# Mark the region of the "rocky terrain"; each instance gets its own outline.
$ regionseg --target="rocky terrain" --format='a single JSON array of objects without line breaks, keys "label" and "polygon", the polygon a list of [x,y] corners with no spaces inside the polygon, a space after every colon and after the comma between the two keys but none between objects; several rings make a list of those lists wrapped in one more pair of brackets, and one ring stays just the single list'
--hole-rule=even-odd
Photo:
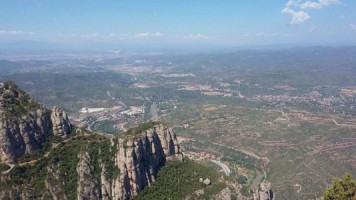
[{"label": "rocky terrain", "polygon": [[[24,169],[26,175],[27,171],[22,166],[29,168],[38,168],[37,163],[45,164],[43,177],[39,177],[45,184],[40,196],[41,198],[62,199],[73,199],[73,196],[67,190],[66,186],[61,182],[63,178],[69,179],[74,176],[75,184],[76,188],[75,195],[77,199],[128,199],[136,195],[155,180],[158,172],[165,164],[167,160],[175,160],[182,161],[183,157],[178,146],[176,137],[172,130],[162,125],[155,125],[150,128],[138,134],[109,139],[101,137],[84,136],[79,134],[73,137],[82,138],[79,140],[90,140],[86,143],[76,144],[82,148],[75,157],[77,157],[76,162],[72,161],[72,166],[67,166],[73,169],[74,174],[67,175],[70,177],[61,177],[61,173],[66,175],[67,171],[61,171],[62,166],[67,164],[60,160],[55,156],[51,159],[43,161],[43,158],[25,163],[18,163],[11,171],[2,172],[1,183],[6,189],[0,191],[0,199],[30,199],[39,194],[34,194],[32,187],[36,187],[37,182],[36,178],[28,180],[23,180],[22,184],[18,185],[13,184],[15,177],[20,174],[15,174],[20,169]],[[71,148],[62,143],[63,147],[59,147],[52,150],[48,156],[50,159],[60,148]],[[98,142],[103,142],[96,150],[94,146]],[[77,153],[75,152],[70,152],[70,149],[65,149],[70,153]],[[104,145],[109,145],[109,149],[103,150],[108,147]],[[75,140],[70,138],[65,141]]]},{"label": "rocky terrain", "polygon": [[53,134],[66,138],[71,131],[71,125],[66,114],[58,108],[54,107],[51,112],[39,104],[33,99],[26,94],[13,83],[11,82],[7,82],[1,86],[0,91],[0,161],[11,163],[16,161],[21,156],[25,154],[29,154],[42,147],[42,143],[45,142],[48,135]]},{"label": "rocky terrain", "polygon": [[[49,111],[27,95],[12,82],[5,82],[0,89],[0,117],[0,131],[1,163],[2,169],[0,183],[2,187],[0,194],[0,199],[29,199],[37,197],[59,199],[72,199],[70,192],[66,191],[66,184],[61,182],[63,178],[75,177],[71,181],[75,181],[76,188],[75,195],[77,199],[128,199],[136,195],[155,180],[158,172],[165,164],[167,160],[174,160],[183,161],[183,156],[178,145],[176,136],[171,129],[161,124],[152,122],[130,130],[120,137],[115,137],[110,139],[80,130],[74,131],[66,113],[56,107]],[[73,161],[67,155],[64,160],[60,160],[61,155],[55,155],[68,153],[77,158]],[[35,154],[40,150],[49,145],[48,151],[41,154]],[[72,144],[73,150],[69,146],[79,137],[82,141],[77,144]],[[25,177],[36,167],[34,176]],[[37,185],[41,189],[39,194],[35,192]],[[24,156],[29,160],[22,162]],[[62,174],[70,176],[61,178]],[[70,164],[72,166],[62,166]],[[67,174],[72,172],[76,174]]]},{"label": "rocky terrain", "polygon": [[271,186],[271,183],[267,181],[263,181],[260,185],[260,190],[256,190],[254,191],[253,200],[271,200],[275,197],[274,196]]}]

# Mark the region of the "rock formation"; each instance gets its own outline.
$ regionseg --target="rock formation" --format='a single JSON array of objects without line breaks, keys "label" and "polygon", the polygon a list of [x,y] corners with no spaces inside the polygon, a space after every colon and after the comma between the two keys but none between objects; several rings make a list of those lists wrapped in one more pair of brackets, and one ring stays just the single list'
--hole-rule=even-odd
[{"label": "rock formation", "polygon": [[127,199],[138,194],[144,187],[151,184],[155,179],[160,168],[164,166],[166,160],[174,159],[182,160],[183,158],[175,135],[172,129],[165,127],[162,125],[157,125],[150,129],[145,131],[138,136],[137,136],[132,140],[124,138],[119,138],[118,147],[119,150],[116,156],[116,163],[120,171],[120,176],[114,181],[112,194],[114,199]]},{"label": "rock formation", "polygon": [[98,183],[98,181],[95,176],[94,171],[94,166],[91,165],[91,162],[89,154],[85,151],[84,153],[80,155],[80,160],[77,167],[77,172],[79,176],[77,191],[77,199],[79,200],[92,199],[101,199],[100,194],[97,187]]},{"label": "rock formation", "polygon": [[68,134],[71,132],[72,126],[70,122],[69,121],[67,114],[55,106],[56,107],[53,107],[51,115],[52,128],[53,132],[54,135],[59,136],[64,139],[67,138]]},{"label": "rock formation", "polygon": [[0,161],[9,163],[13,162],[22,155],[31,153],[41,147],[46,138],[50,133],[50,132],[53,127],[53,133],[64,138],[71,132],[71,125],[66,114],[62,111],[55,107],[51,115],[49,111],[27,95],[12,82],[8,82],[3,84],[0,90]]},{"label": "rock formation", "polygon": [[254,191],[254,195],[253,200],[273,200],[274,197],[273,192],[271,187],[271,183],[267,181],[263,181],[260,185],[260,190],[258,190]]},{"label": "rock formation", "polygon": [[137,194],[147,186],[149,186],[156,178],[158,172],[165,164],[167,160],[176,159],[182,161],[183,157],[181,152],[175,135],[173,130],[162,125],[155,125],[155,126],[137,135],[131,136],[124,135],[121,137],[114,139],[118,140],[116,148],[117,152],[115,155],[115,165],[120,172],[118,176],[110,182],[105,165],[105,163],[100,163],[101,169],[100,179],[101,187],[100,186],[101,196],[96,192],[94,187],[97,182],[93,176],[93,170],[90,166],[90,158],[88,154],[83,154],[80,159],[80,163],[77,168],[80,179],[78,183],[78,199],[95,199],[99,198],[106,199],[129,199]]}]

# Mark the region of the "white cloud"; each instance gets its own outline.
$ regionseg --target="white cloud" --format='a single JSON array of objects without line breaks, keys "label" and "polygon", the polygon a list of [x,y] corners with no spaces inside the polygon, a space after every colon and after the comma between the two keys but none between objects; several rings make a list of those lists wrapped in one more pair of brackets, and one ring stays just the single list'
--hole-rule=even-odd
[{"label": "white cloud", "polygon": [[158,37],[162,37],[164,34],[160,32],[153,33],[145,32],[143,33],[139,33],[135,34],[135,37],[140,38],[147,38]]},{"label": "white cloud", "polygon": [[292,16],[292,18],[290,22],[290,24],[300,24],[304,22],[310,18],[310,15],[307,13],[303,11],[296,11],[288,7],[284,8],[281,12],[283,14],[288,14]]},{"label": "white cloud", "polygon": [[159,32],[157,32],[153,35],[156,37],[160,37],[163,36],[163,33]]},{"label": "white cloud", "polygon": [[301,0],[296,1],[292,0],[289,0],[285,5],[285,7],[298,6],[300,4]]},{"label": "white cloud", "polygon": [[78,37],[85,39],[95,38],[99,36],[99,34],[97,33],[93,33],[89,34],[82,34]]},{"label": "white cloud", "polygon": [[189,34],[184,37],[186,39],[209,39],[210,37],[209,36],[198,33],[199,34]]},{"label": "white cloud", "polygon": [[150,36],[150,33],[146,32],[144,33],[138,33],[134,36],[136,37],[141,38],[146,38]]},{"label": "white cloud", "polygon": [[30,32],[28,32],[13,30],[8,31],[4,30],[0,30],[0,35],[9,35],[16,36],[31,35],[36,35],[36,33]]},{"label": "white cloud", "polygon": [[[311,9],[320,9],[322,8],[331,5],[340,4],[342,3],[338,0],[326,0],[310,1],[294,0],[290,0],[285,4],[285,8],[280,12],[283,14],[288,14],[292,16],[292,18],[290,22],[290,24],[300,24],[310,19],[310,15],[306,12],[302,10]],[[296,7],[294,8],[300,9],[298,11],[293,8],[293,9],[290,7]]]},{"label": "white cloud", "polygon": [[356,31],[356,24],[350,24],[350,28],[355,31]]},{"label": "white cloud", "polygon": [[320,9],[326,6],[337,4],[341,4],[342,3],[338,0],[320,0],[316,2],[307,1],[303,3],[299,4],[299,7],[302,9]]},{"label": "white cloud", "polygon": [[111,33],[107,36],[112,37],[116,36],[116,34],[115,33]]}]

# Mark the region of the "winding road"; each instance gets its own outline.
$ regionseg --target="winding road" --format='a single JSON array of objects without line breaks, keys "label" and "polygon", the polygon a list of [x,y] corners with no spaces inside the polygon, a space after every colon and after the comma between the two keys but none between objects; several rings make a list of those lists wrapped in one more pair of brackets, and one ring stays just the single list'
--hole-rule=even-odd
[{"label": "winding road", "polygon": [[230,168],[228,166],[221,162],[217,160],[209,159],[208,160],[220,166],[223,170],[227,176],[230,176],[231,172]]}]

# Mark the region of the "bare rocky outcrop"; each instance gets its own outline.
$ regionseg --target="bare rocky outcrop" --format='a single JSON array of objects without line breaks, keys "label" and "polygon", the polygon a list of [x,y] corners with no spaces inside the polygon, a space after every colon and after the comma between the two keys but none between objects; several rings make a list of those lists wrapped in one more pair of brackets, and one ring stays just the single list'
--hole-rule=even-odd
[{"label": "bare rocky outcrop", "polygon": [[101,197],[103,200],[107,200],[111,199],[112,196],[111,183],[108,176],[106,166],[106,164],[101,162],[101,172],[100,176],[101,184]]},{"label": "bare rocky outcrop", "polygon": [[116,164],[120,170],[120,175],[114,182],[112,187],[114,192],[112,194],[114,199],[127,199],[138,194],[144,187],[150,185],[155,179],[160,168],[163,167],[166,161],[174,159],[182,160],[183,157],[178,144],[176,136],[172,129],[161,125],[157,125],[150,129],[145,131],[138,136],[136,136],[133,140],[122,138],[119,139],[118,146],[119,150],[116,156]]},{"label": "bare rocky outcrop", "polygon": [[[183,160],[183,156],[181,152],[175,135],[171,128],[161,125],[155,125],[155,126],[136,135],[126,135],[113,139],[118,141],[110,144],[117,144],[112,149],[116,150],[116,154],[114,154],[114,166],[119,172],[117,176],[110,179],[106,163],[99,159],[100,175],[96,176],[94,166],[89,154],[85,152],[80,155],[80,160],[77,167],[79,178],[77,190],[77,199],[119,199],[126,200],[136,195],[147,186],[154,182],[157,176],[158,171],[164,166],[167,160]],[[101,185],[98,188],[99,181]]]},{"label": "bare rocky outcrop", "polygon": [[64,139],[66,139],[70,133],[72,128],[72,126],[70,122],[66,113],[60,109],[58,107],[54,106],[51,113],[51,118],[53,134],[57,136],[59,136]]},{"label": "bare rocky outcrop", "polygon": [[25,92],[20,89],[12,82],[6,82],[0,89],[0,161],[8,163],[16,162],[17,158],[23,155],[32,153],[34,151],[42,147],[42,144],[46,139],[52,130],[54,134],[64,138],[70,133],[72,125],[70,123],[66,114],[56,107],[53,108],[52,113],[33,99],[28,96]]},{"label": "bare rocky outcrop", "polygon": [[91,160],[89,154],[86,152],[80,155],[80,159],[77,168],[77,172],[79,176],[77,191],[77,200],[94,199],[101,199],[99,191],[97,187],[98,185],[98,181],[95,176],[94,170],[94,166],[91,165]]},{"label": "bare rocky outcrop", "polygon": [[8,119],[4,114],[0,116],[0,161],[7,162],[14,162],[19,157],[25,154],[28,154],[41,147],[41,144],[45,139],[50,129],[50,123],[49,116],[43,113],[43,110],[39,109],[35,112],[31,112],[25,115],[20,118],[14,119]]},{"label": "bare rocky outcrop", "polygon": [[272,189],[271,184],[269,181],[263,181],[260,185],[260,190],[258,190],[254,191],[253,200],[273,200],[274,196]]}]

